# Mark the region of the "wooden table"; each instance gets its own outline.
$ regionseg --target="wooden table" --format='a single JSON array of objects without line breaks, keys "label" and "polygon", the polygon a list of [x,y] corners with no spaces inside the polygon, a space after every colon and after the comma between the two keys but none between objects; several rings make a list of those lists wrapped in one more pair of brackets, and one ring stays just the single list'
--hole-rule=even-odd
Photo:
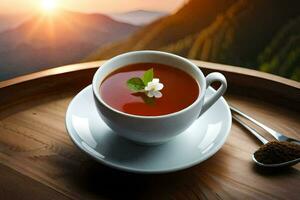
[{"label": "wooden table", "polygon": [[[91,83],[92,76],[96,69],[104,61],[99,61],[56,68],[0,82],[0,199],[104,199],[109,198],[126,199],[232,199],[300,199],[300,179],[299,164],[291,168],[276,170],[267,170],[256,167],[251,160],[251,155],[261,144],[237,124],[233,123],[230,136],[221,150],[208,160],[194,167],[178,172],[160,175],[142,175],[126,173],[109,168],[93,160],[76,148],[70,139],[66,131],[64,121],[66,109],[70,101],[82,88]],[[225,74],[228,80],[229,87],[225,98],[232,104],[269,126],[290,136],[300,139],[300,83],[279,77],[247,69],[197,61],[193,61],[206,73],[213,71],[219,71]]]}]

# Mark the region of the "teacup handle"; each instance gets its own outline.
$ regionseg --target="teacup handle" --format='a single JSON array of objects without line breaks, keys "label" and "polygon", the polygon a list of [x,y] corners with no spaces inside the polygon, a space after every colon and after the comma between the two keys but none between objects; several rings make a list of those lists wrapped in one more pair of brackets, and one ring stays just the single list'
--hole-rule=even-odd
[{"label": "teacup handle", "polygon": [[223,74],[222,74],[218,72],[214,72],[209,74],[206,76],[206,90],[212,83],[217,81],[221,83],[221,86],[217,89],[216,93],[212,95],[209,99],[204,102],[201,112],[199,116],[199,117],[211,107],[225,92],[227,88],[227,83],[226,79]]}]

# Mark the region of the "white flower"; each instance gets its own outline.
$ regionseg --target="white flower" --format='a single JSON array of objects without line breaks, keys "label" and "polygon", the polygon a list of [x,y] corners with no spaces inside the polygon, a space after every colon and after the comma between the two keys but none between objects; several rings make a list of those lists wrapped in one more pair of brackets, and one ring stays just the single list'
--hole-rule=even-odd
[{"label": "white flower", "polygon": [[148,97],[162,98],[160,97],[162,97],[162,93],[159,91],[163,89],[164,85],[161,83],[159,83],[159,79],[158,78],[154,78],[152,81],[148,82],[147,86],[145,88],[146,93]]}]

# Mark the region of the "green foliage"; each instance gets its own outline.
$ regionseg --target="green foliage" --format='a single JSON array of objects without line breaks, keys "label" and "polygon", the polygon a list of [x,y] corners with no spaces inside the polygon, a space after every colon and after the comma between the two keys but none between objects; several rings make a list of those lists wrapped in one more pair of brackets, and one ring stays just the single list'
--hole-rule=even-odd
[{"label": "green foliage", "polygon": [[263,71],[272,73],[287,77],[295,80],[300,81],[299,75],[300,61],[300,15],[298,17],[292,20],[279,31],[274,37],[269,45],[265,49],[258,57],[258,60],[260,67],[259,69]]},{"label": "green foliage", "polygon": [[[251,11],[250,1],[240,0],[229,8],[225,13],[218,16],[212,24],[195,35],[190,35],[179,41],[161,49],[185,56],[192,59],[197,59],[242,66],[252,68],[290,78],[297,80],[294,75],[298,71],[294,69],[300,67],[300,57],[299,53],[300,39],[300,16],[294,18],[289,22],[279,27],[279,31],[275,32],[273,37],[264,47],[261,51],[255,50],[255,45],[251,48],[254,50],[250,51],[251,46],[245,46],[247,43],[250,45],[254,44],[261,38],[260,34],[257,35],[257,39],[251,36],[251,32],[246,35],[246,31],[240,31],[246,25],[242,24],[243,20],[247,20],[248,24],[251,20],[248,18],[244,18],[245,13],[251,14],[252,10]],[[252,41],[248,41],[243,44],[237,41],[247,40],[249,36]],[[258,30],[266,32],[268,31],[268,26],[264,29]],[[189,47],[188,54],[185,50]]]},{"label": "green foliage", "polygon": [[127,81],[127,85],[129,89],[135,92],[140,92],[144,90],[145,86],[147,86],[148,82],[152,81],[154,76],[154,72],[152,67],[151,69],[147,70],[143,75],[142,78],[138,77],[134,77],[130,79]]},{"label": "green foliage", "polygon": [[300,81],[300,68],[296,68],[292,74],[294,74],[291,76],[291,80],[292,79],[299,81]]},{"label": "green foliage", "polygon": [[145,86],[143,80],[141,78],[137,77],[134,77],[130,79],[127,82],[127,84],[128,88],[135,92],[138,92],[144,89]]},{"label": "green foliage", "polygon": [[142,80],[145,86],[149,83],[147,82],[151,82],[153,79],[154,75],[153,68],[152,68],[148,70],[143,74]]}]

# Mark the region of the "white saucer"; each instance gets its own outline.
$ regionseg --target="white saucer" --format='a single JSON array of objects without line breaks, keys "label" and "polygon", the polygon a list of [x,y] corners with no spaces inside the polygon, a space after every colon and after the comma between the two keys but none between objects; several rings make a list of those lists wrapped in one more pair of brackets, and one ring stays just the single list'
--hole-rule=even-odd
[{"label": "white saucer", "polygon": [[[92,92],[92,87],[88,86],[75,96],[67,109],[66,118],[66,125],[68,133],[75,144],[82,150],[98,161],[111,167],[126,171],[140,173],[162,173],[171,172],[187,168],[193,166],[202,162],[210,157],[214,154],[221,148],[229,134],[231,126],[231,115],[229,107],[224,98],[220,98],[207,112],[194,122],[192,126],[169,142],[155,146],[144,146],[133,143],[116,135],[102,120],[98,114],[94,102]],[[210,87],[207,91],[207,97],[216,91]]]}]

